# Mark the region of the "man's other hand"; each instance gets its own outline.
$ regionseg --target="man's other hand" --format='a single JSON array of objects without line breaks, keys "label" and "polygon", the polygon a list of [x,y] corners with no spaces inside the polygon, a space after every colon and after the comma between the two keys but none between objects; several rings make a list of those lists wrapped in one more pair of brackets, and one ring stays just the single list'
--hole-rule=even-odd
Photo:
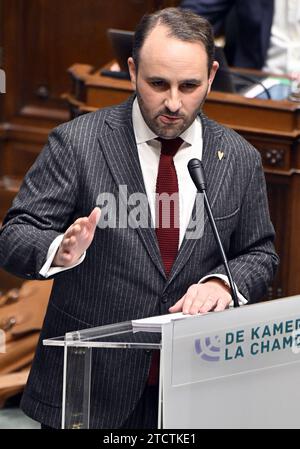
[{"label": "man's other hand", "polygon": [[170,313],[181,312],[185,314],[190,314],[205,313],[211,311],[221,311],[229,307],[229,305],[232,299],[229,288],[218,278],[214,278],[202,284],[194,284],[189,287],[185,295],[174,304],[169,310]]},{"label": "man's other hand", "polygon": [[82,217],[77,219],[66,231],[52,263],[52,266],[68,267],[73,265],[89,247],[94,237],[95,230],[101,214],[101,210],[96,206],[88,217]]}]

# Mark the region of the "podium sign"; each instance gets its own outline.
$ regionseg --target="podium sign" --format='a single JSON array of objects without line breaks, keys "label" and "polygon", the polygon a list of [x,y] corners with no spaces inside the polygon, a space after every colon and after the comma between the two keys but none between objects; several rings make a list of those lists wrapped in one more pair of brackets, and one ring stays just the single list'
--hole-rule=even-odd
[{"label": "podium sign", "polygon": [[135,322],[128,322],[68,333],[63,337],[43,341],[45,345],[60,346],[64,348],[63,396],[62,401],[62,428],[91,428],[91,391],[93,355],[92,350],[100,351],[109,348],[113,351],[137,349],[161,349],[159,415],[158,428],[176,429],[225,428],[300,428],[300,390],[298,386],[300,375],[300,295],[214,313],[210,313],[161,323],[159,316],[157,328],[135,327]]},{"label": "podium sign", "polygon": [[300,375],[300,296],[257,304],[179,321],[172,322],[162,328],[163,408],[163,423],[165,428],[300,428],[300,415],[299,408],[300,392],[298,386]]}]

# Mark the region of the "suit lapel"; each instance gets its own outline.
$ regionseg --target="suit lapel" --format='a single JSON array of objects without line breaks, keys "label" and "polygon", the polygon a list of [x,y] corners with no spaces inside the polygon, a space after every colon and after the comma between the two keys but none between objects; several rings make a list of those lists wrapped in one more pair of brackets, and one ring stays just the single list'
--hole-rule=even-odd
[{"label": "suit lapel", "polygon": [[[132,99],[120,107],[112,110],[106,120],[108,127],[108,131],[99,136],[99,142],[114,180],[119,189],[121,185],[127,187],[127,198],[123,196],[123,201],[127,206],[128,214],[132,217],[132,212],[133,207],[128,205],[127,199],[133,194],[142,193],[145,199],[147,199],[135,138],[132,123],[131,113],[132,109]],[[137,226],[136,229],[151,259],[163,276],[166,277],[160,253],[154,228],[150,225],[151,215],[148,201],[145,201],[143,205],[139,205],[139,209],[148,219],[149,226],[144,228]]]},{"label": "suit lapel", "polygon": [[[129,101],[117,108],[111,110],[107,117],[107,131],[99,136],[99,142],[114,180],[117,186],[123,185],[127,186],[127,197],[136,193],[143,193],[146,199],[146,193],[132,125],[132,97]],[[220,161],[218,157],[218,151],[222,151],[220,138],[223,133],[222,127],[207,119],[205,115],[200,114],[203,130],[203,155],[202,159],[207,181],[207,194],[213,208],[217,198],[230,162],[230,155],[226,154]],[[136,229],[151,259],[166,280],[166,289],[183,268],[189,259],[195,246],[200,245],[205,251],[205,235],[199,239],[190,239],[185,236],[168,279],[166,277],[157,241],[155,230],[151,225],[145,228],[137,227]],[[148,201],[142,210],[150,220],[151,215]],[[123,198],[129,214],[132,208],[128,204],[127,198]],[[200,225],[203,220],[203,216],[198,216],[195,223]],[[205,212],[204,229],[207,225],[207,216]]]},{"label": "suit lapel", "polygon": [[[223,133],[223,129],[214,122],[208,120],[206,116],[200,113],[203,131],[203,150],[202,161],[206,177],[207,185],[207,195],[210,201],[212,210],[217,199],[219,191],[222,185],[227,172],[227,168],[230,163],[230,155],[225,153],[221,161],[218,156],[218,151],[222,151],[220,138]],[[193,239],[187,238],[187,233],[186,233],[175,262],[172,268],[166,287],[178,275],[185,265],[190,257],[195,246],[196,245],[200,245],[205,251],[205,234],[200,238]],[[195,220],[194,225],[203,226],[203,216],[198,213]],[[206,228],[209,224],[206,212],[204,212],[204,233]],[[196,206],[194,203],[193,213],[194,215]],[[193,227],[191,220],[189,226],[189,227]]]}]

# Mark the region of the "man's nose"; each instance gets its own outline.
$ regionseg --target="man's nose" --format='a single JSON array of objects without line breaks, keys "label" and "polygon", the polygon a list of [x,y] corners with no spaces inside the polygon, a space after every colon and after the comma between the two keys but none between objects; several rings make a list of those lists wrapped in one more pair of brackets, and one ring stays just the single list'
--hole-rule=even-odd
[{"label": "man's nose", "polygon": [[176,91],[175,89],[169,91],[169,95],[167,97],[165,101],[165,105],[166,107],[169,111],[174,113],[180,109],[182,105],[180,94],[177,89]]}]

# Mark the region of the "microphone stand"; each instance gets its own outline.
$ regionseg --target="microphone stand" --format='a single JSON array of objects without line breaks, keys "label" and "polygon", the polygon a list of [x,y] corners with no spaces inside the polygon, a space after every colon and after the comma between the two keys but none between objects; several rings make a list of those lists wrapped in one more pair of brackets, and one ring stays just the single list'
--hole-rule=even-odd
[{"label": "microphone stand", "polygon": [[233,301],[235,307],[239,307],[238,295],[236,289],[231,273],[228,263],[227,259],[215,222],[210,205],[206,192],[206,185],[203,167],[201,161],[197,159],[193,159],[189,161],[188,166],[189,172],[196,187],[198,191],[204,195],[204,203],[213,232],[216,242],[221,254],[222,259],[229,282],[231,290],[231,294]]}]

